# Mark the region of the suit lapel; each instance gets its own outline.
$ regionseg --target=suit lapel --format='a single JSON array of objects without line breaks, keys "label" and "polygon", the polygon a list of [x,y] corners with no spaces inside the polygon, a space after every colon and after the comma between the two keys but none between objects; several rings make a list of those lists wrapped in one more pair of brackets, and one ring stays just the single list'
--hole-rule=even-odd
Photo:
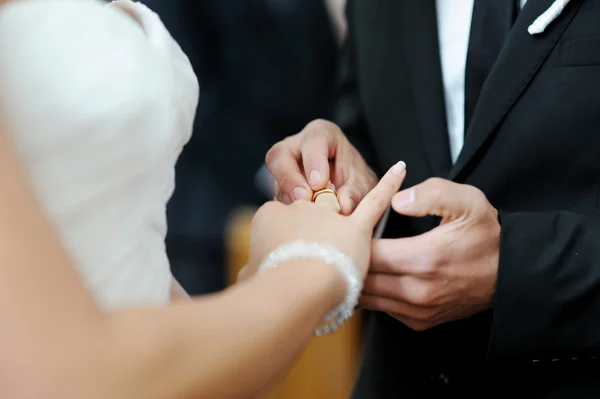
[{"label": "suit lapel", "polygon": [[501,52],[496,63],[483,87],[470,125],[467,130],[464,146],[448,178],[452,180],[456,179],[472,160],[478,151],[492,136],[506,115],[527,87],[560,38],[582,2],[573,0],[565,9],[558,19],[553,22],[544,33],[537,36],[530,36],[527,30],[528,26],[540,15],[549,8],[554,0],[529,0],[521,12],[504,47]]},{"label": "suit lapel", "polygon": [[450,170],[452,164],[450,155],[440,57],[435,0],[402,1],[394,0],[401,8],[399,14],[401,19],[400,24],[402,31],[401,35],[409,77],[407,83],[411,85],[414,99],[417,121],[427,158],[433,175],[440,176],[446,176]]}]

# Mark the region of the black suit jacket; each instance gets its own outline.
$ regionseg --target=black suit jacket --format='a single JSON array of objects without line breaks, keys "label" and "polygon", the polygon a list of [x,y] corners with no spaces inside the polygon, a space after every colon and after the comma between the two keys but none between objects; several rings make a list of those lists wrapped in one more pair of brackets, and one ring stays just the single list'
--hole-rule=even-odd
[{"label": "black suit jacket", "polygon": [[[529,0],[521,12],[511,34],[482,91],[471,125],[467,129],[464,147],[456,163],[452,165],[449,152],[434,0],[405,1],[391,0],[349,0],[348,11],[350,35],[347,45],[342,76],[342,94],[337,121],[375,169],[383,170],[399,160],[407,161],[406,188],[436,175],[480,188],[500,213],[501,233],[499,272],[494,310],[424,332],[414,332],[386,314],[371,314],[363,362],[354,398],[363,399],[506,396],[541,397],[578,397],[583,393],[600,395],[600,369],[595,358],[600,349],[600,0],[573,0],[543,34],[530,37],[526,28],[552,4],[553,0]],[[385,235],[399,237],[420,234],[435,226],[435,220],[392,217]]]}]

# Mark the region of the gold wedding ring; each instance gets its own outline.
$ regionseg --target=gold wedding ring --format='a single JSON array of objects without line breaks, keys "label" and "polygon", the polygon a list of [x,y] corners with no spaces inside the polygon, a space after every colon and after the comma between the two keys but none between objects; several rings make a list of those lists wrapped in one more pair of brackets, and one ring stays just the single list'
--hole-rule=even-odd
[{"label": "gold wedding ring", "polygon": [[314,193],[312,199],[313,202],[331,209],[336,211],[338,214],[341,210],[341,208],[337,197],[337,193],[333,189],[329,188],[324,188],[326,189],[319,190]]},{"label": "gold wedding ring", "polygon": [[337,193],[333,190],[329,188],[324,188],[326,189],[322,189],[315,192],[312,197],[312,202],[315,202],[318,196],[327,193],[332,195],[336,197],[337,199]]}]

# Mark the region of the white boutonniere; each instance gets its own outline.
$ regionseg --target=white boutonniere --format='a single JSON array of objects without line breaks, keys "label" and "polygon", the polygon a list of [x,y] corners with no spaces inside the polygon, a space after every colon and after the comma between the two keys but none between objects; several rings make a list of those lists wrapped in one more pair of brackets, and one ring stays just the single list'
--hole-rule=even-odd
[{"label": "white boutonniere", "polygon": [[555,0],[552,5],[531,24],[528,29],[529,34],[533,36],[542,33],[552,22],[558,18],[570,0]]}]

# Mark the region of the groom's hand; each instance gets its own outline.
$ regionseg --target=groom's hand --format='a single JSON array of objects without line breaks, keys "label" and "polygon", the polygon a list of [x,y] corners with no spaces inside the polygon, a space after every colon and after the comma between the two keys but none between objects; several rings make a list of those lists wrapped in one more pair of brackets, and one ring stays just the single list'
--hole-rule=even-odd
[{"label": "groom's hand", "polygon": [[406,238],[376,240],[373,245],[371,265],[360,303],[367,309],[386,312],[415,330],[424,330],[446,322],[467,318],[492,306],[497,276],[499,253],[500,227],[497,212],[481,191],[471,186],[463,185],[440,179],[431,179],[421,184],[399,192],[392,201],[392,207],[399,214],[415,217],[434,215],[442,218],[441,224],[433,230],[418,236]]},{"label": "groom's hand", "polygon": [[325,188],[330,181],[337,190],[342,214],[348,215],[353,212],[357,205],[372,188],[376,185],[378,180],[376,175],[368,166],[358,151],[353,147],[340,129],[333,123],[322,120],[315,120],[307,125],[300,133],[289,137],[274,145],[266,155],[266,165],[276,181],[276,199],[286,204],[301,199],[310,200],[314,191]]}]

